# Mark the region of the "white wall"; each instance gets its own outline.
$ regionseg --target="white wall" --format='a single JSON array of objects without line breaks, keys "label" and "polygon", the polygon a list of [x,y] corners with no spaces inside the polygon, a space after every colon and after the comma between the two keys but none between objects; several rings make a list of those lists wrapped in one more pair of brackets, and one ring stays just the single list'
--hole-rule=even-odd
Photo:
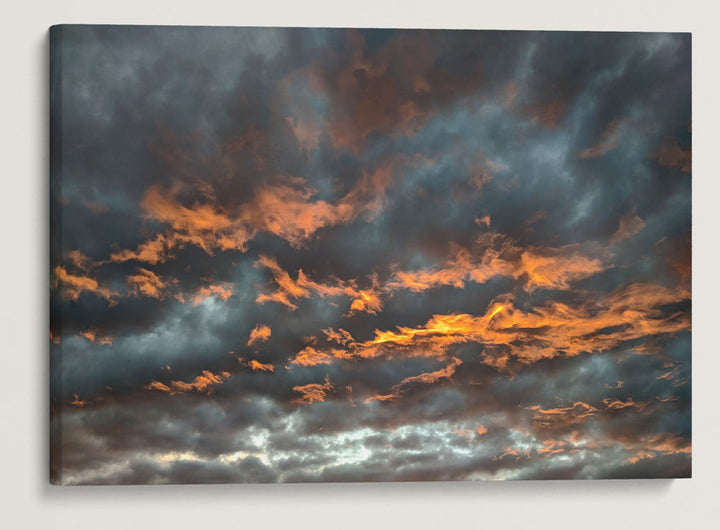
[{"label": "white wall", "polygon": [[[143,528],[153,526],[183,528],[227,525],[238,528],[326,527],[330,528],[447,527],[452,526],[514,528],[527,525],[536,528],[716,528],[720,526],[719,489],[717,396],[720,349],[711,338],[716,326],[718,288],[715,277],[719,238],[715,230],[719,176],[715,160],[718,149],[718,24],[720,12],[711,2],[606,0],[593,2],[546,0],[519,2],[504,1],[488,6],[469,0],[418,1],[366,0],[354,3],[328,0],[235,2],[218,0],[117,0],[113,2],[60,0],[4,3],[2,10],[0,77],[1,197],[0,277],[2,281],[0,408],[2,456],[1,525],[6,528]],[[640,481],[218,486],[59,488],[47,486],[47,182],[47,26],[58,23],[103,23],[391,27],[443,27],[447,28],[693,31],[694,226],[693,311],[693,479],[672,481]]]}]

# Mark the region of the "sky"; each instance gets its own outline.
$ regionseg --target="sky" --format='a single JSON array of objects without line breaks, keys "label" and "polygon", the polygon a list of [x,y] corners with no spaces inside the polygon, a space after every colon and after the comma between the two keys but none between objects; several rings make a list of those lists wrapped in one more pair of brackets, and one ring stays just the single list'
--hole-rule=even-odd
[{"label": "sky", "polygon": [[51,246],[50,250],[51,480],[59,484],[122,484],[652,478],[691,476],[691,45],[690,34],[485,31],[90,26],[61,26],[51,33]]}]

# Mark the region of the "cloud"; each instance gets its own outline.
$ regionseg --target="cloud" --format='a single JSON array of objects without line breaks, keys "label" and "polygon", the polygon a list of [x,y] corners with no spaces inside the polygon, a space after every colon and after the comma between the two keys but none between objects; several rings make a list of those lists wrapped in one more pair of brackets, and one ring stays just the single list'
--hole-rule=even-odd
[{"label": "cloud", "polygon": [[111,306],[117,303],[118,293],[107,288],[99,285],[98,281],[88,276],[68,272],[64,267],[57,265],[54,270],[55,280],[55,287],[60,286],[68,297],[73,301],[77,301],[83,292],[87,292],[92,293],[108,302]]},{"label": "cloud", "polygon": [[528,276],[526,289],[531,290],[538,288],[569,289],[572,283],[591,276],[605,269],[601,260],[584,255],[580,248],[572,245],[555,249],[544,249],[540,248],[524,251],[521,256],[522,272]]},{"label": "cloud", "polygon": [[689,476],[691,465],[691,178],[691,82],[689,34],[465,31],[65,26],[62,41],[75,51],[63,57],[63,141],[76,147],[64,152],[52,186],[53,218],[50,339],[53,364],[51,431],[64,434],[52,441],[54,481],[68,484],[467,480]]},{"label": "cloud", "polygon": [[572,406],[559,408],[544,409],[538,406],[532,406],[527,409],[533,411],[533,420],[536,426],[541,429],[556,429],[581,423],[598,414],[598,409],[584,402],[576,402]]},{"label": "cloud", "polygon": [[281,268],[275,259],[261,254],[255,266],[269,269],[278,288],[275,292],[257,295],[256,301],[260,304],[267,302],[277,302],[282,304],[292,311],[298,308],[294,301],[303,298],[309,298],[313,293],[327,299],[342,296],[351,297],[350,312],[364,312],[375,314],[382,309],[382,302],[376,289],[377,279],[372,277],[372,286],[365,289],[359,289],[355,280],[346,282],[336,279],[330,284],[318,283],[309,279],[300,268],[297,273],[297,280],[293,280],[289,273]]},{"label": "cloud", "polygon": [[660,308],[669,304],[676,304],[689,299],[690,293],[682,288],[671,289],[655,284],[634,284],[615,291],[603,299],[575,306],[552,301],[526,311],[516,306],[511,297],[506,296],[502,302],[491,303],[484,315],[455,314],[435,315],[423,326],[415,327],[398,326],[395,330],[375,331],[375,339],[363,342],[348,342],[345,357],[372,358],[380,356],[411,356],[444,357],[451,345],[474,342],[486,345],[484,356],[485,363],[504,369],[511,357],[524,364],[561,356],[573,356],[585,353],[607,351],[629,341],[660,335],[677,333],[689,329],[690,323],[686,315],[680,313],[666,316]]},{"label": "cloud", "polygon": [[259,324],[254,327],[251,332],[248,340],[247,345],[250,346],[259,342],[264,342],[268,341],[271,336],[271,328],[268,326],[263,324]]},{"label": "cloud", "polygon": [[112,345],[113,343],[112,338],[105,336],[98,336],[94,330],[88,330],[80,332],[80,335],[86,339],[91,342],[96,342],[102,345]]},{"label": "cloud", "polygon": [[177,197],[188,190],[178,183],[168,189],[155,185],[148,188],[141,203],[145,216],[168,226],[168,232],[158,234],[139,245],[136,250],[122,249],[111,254],[109,261],[123,262],[134,259],[154,264],[163,262],[173,257],[175,251],[189,245],[195,245],[211,255],[216,251],[238,250],[245,253],[249,241],[262,232],[274,234],[295,247],[301,246],[322,228],[345,224],[364,214],[370,219],[378,213],[384,202],[385,189],[391,182],[392,166],[387,164],[378,167],[371,173],[364,173],[352,188],[334,204],[321,199],[311,200],[317,191],[308,186],[301,177],[287,178],[276,184],[261,184],[254,191],[254,198],[228,213],[211,195],[186,206]]},{"label": "cloud", "polygon": [[657,150],[657,161],[660,165],[670,167],[678,167],[683,172],[688,174],[691,170],[691,152],[683,150],[680,146],[673,144],[663,145]]},{"label": "cloud", "polygon": [[389,394],[379,395],[370,397],[365,400],[366,403],[373,401],[386,401],[401,397],[405,387],[418,383],[423,384],[433,384],[442,379],[450,379],[462,362],[459,358],[452,358],[449,363],[443,368],[432,372],[422,373],[417,375],[404,378],[401,382],[393,386],[393,392]]},{"label": "cloud", "polygon": [[262,363],[258,361],[253,359],[248,362],[248,366],[254,371],[259,371],[274,372],[275,370],[274,366],[269,363]]},{"label": "cloud", "polygon": [[165,298],[167,294],[166,289],[177,282],[173,280],[163,280],[160,276],[149,270],[138,266],[136,273],[131,275],[127,276],[126,280],[130,294],[136,296],[143,296],[160,300]]},{"label": "cloud", "polygon": [[307,345],[307,347],[298,352],[291,363],[303,366],[313,366],[323,364],[329,364],[335,357],[331,352],[330,354]]},{"label": "cloud", "polygon": [[636,235],[646,228],[647,223],[636,214],[634,210],[620,217],[618,230],[610,237],[610,244],[613,245],[619,242],[630,238]]},{"label": "cloud", "polygon": [[467,282],[484,283],[497,277],[522,278],[526,280],[526,289],[530,291],[537,289],[569,289],[572,283],[591,276],[607,268],[600,259],[587,256],[579,245],[569,245],[557,248],[532,247],[522,250],[501,234],[493,233],[486,233],[478,239],[478,246],[485,249],[479,258],[474,258],[469,250],[461,248],[456,251],[455,257],[448,261],[443,267],[416,271],[397,271],[386,287],[391,290],[404,289],[420,292],[436,287],[448,285],[458,288],[463,288]]},{"label": "cloud", "polygon": [[327,395],[328,391],[334,388],[334,386],[330,381],[327,375],[324,380],[324,383],[320,384],[313,383],[304,385],[294,386],[292,389],[302,395],[294,401],[298,403],[311,404],[317,402],[323,402]]},{"label": "cloud", "polygon": [[603,134],[600,142],[583,150],[579,153],[578,157],[582,159],[594,158],[600,156],[602,156],[611,151],[619,146],[622,138],[622,121],[618,120],[614,120],[608,124],[607,128]]},{"label": "cloud", "polygon": [[76,249],[77,250],[72,250],[67,253],[67,257],[74,266],[82,271],[87,272],[92,268],[92,261],[89,257],[85,255],[80,251]]},{"label": "cloud", "polygon": [[144,388],[148,390],[158,390],[172,394],[180,394],[186,392],[205,392],[210,393],[215,385],[222,384],[226,379],[230,377],[230,373],[226,372],[215,374],[208,370],[203,370],[201,374],[195,377],[191,382],[175,381],[171,381],[169,386],[154,380]]},{"label": "cloud", "polygon": [[205,300],[211,297],[215,297],[219,299],[226,300],[234,295],[231,284],[225,283],[220,284],[212,284],[204,286],[197,290],[192,299],[193,306],[201,303]]},{"label": "cloud", "polygon": [[647,406],[647,402],[635,402],[630,396],[626,401],[616,400],[609,398],[604,399],[603,402],[605,405],[607,410],[620,410],[633,407],[641,409]]}]

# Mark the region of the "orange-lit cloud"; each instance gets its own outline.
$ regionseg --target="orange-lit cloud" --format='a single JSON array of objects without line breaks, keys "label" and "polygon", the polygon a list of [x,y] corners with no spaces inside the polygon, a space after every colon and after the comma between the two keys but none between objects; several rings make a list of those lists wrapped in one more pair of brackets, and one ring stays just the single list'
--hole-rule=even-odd
[{"label": "orange-lit cloud", "polygon": [[203,370],[201,375],[197,376],[190,382],[176,381],[172,381],[169,386],[154,380],[149,384],[145,386],[145,389],[152,390],[159,390],[173,394],[177,394],[191,391],[200,392],[205,392],[210,393],[213,386],[223,383],[226,379],[230,377],[230,373],[226,372],[222,372],[215,374],[208,370]]},{"label": "orange-lit cloud", "polygon": [[73,394],[73,399],[71,402],[72,405],[81,408],[87,405],[87,402],[80,399],[78,395],[79,394]]},{"label": "orange-lit cloud", "polygon": [[344,345],[355,342],[351,334],[347,331],[341,328],[336,331],[332,328],[322,330],[330,341],[335,342],[339,344]]},{"label": "orange-lit cloud", "polygon": [[527,310],[517,307],[509,295],[497,299],[489,305],[484,315],[455,314],[435,315],[423,325],[416,327],[399,326],[394,330],[375,330],[375,338],[362,342],[356,341],[348,334],[325,330],[328,340],[341,343],[345,349],[328,352],[312,348],[301,355],[317,363],[327,363],[333,358],[372,358],[380,356],[414,356],[446,358],[451,345],[474,342],[486,345],[483,355],[483,361],[499,369],[505,369],[511,357],[523,364],[556,357],[606,351],[628,341],[659,335],[676,333],[689,329],[691,323],[687,314],[681,313],[665,315],[661,307],[690,299],[690,292],[682,287],[671,289],[660,285],[639,283],[621,288],[604,297],[574,306],[550,300],[540,306]]},{"label": "orange-lit cloud", "polygon": [[612,389],[619,389],[623,387],[624,386],[624,382],[622,380],[618,380],[620,381],[617,381],[616,385],[612,386],[608,384],[605,384],[605,388]]},{"label": "orange-lit cloud", "polygon": [[212,296],[220,299],[225,300],[234,295],[231,285],[226,283],[204,286],[197,290],[194,295],[192,301],[193,305],[198,305]]},{"label": "orange-lit cloud", "polygon": [[550,455],[555,454],[562,453],[566,451],[565,447],[565,442],[561,440],[543,440],[543,447],[537,450],[538,454],[545,455]]},{"label": "orange-lit cloud", "polygon": [[112,338],[105,336],[98,336],[94,330],[87,330],[85,331],[81,331],[79,334],[89,341],[92,342],[96,342],[102,345],[112,345],[113,343]]},{"label": "orange-lit cloud", "polygon": [[249,346],[250,346],[259,342],[266,342],[271,336],[271,329],[269,326],[262,324],[258,324],[251,331],[247,344]]},{"label": "orange-lit cloud", "polygon": [[[375,287],[369,287],[360,290],[354,280],[346,282],[336,279],[333,284],[318,283],[309,279],[301,269],[297,271],[297,279],[293,280],[289,273],[280,267],[275,259],[261,254],[255,266],[269,269],[277,286],[276,291],[258,295],[256,301],[261,304],[268,302],[276,302],[284,305],[291,310],[295,310],[298,306],[293,302],[302,298],[309,298],[313,293],[324,298],[343,296],[352,298],[350,312],[362,311],[374,314],[382,309],[382,303]],[[377,279],[373,276],[372,281],[373,286],[377,285]]]},{"label": "orange-lit cloud", "polygon": [[77,275],[67,272],[62,266],[58,265],[54,270],[55,278],[55,286],[61,286],[63,291],[71,300],[76,301],[83,292],[90,292],[101,298],[107,300],[110,306],[117,304],[118,293],[107,288],[99,286],[98,281],[88,276],[81,275]]},{"label": "orange-lit cloud", "polygon": [[607,410],[620,410],[628,408],[635,408],[641,410],[645,408],[649,404],[646,402],[635,402],[631,397],[624,401],[616,399],[606,398],[602,400],[605,405]]},{"label": "orange-lit cloud", "polygon": [[67,257],[73,265],[77,268],[87,272],[92,268],[92,260],[88,256],[84,255],[81,251],[77,250],[72,250],[67,253]]},{"label": "orange-lit cloud", "polygon": [[385,200],[385,191],[392,178],[392,165],[385,164],[361,176],[353,188],[334,203],[312,199],[316,192],[300,178],[286,178],[282,182],[263,184],[257,188],[252,199],[229,212],[218,204],[212,193],[204,193],[204,202],[197,201],[189,205],[182,204],[177,197],[183,189],[179,185],[166,189],[154,185],[147,190],[141,203],[146,216],[167,225],[167,231],[151,238],[138,246],[136,250],[123,249],[112,253],[108,261],[124,262],[132,259],[154,264],[170,259],[175,249],[194,244],[210,255],[217,250],[235,250],[246,251],[247,243],[260,232],[274,234],[297,248],[323,228],[345,224],[364,214],[371,220],[380,210]]},{"label": "orange-lit cloud", "polygon": [[457,435],[468,440],[472,440],[477,441],[478,437],[483,435],[483,434],[487,433],[487,428],[482,425],[483,424],[478,424],[477,429],[459,429],[452,432]]},{"label": "orange-lit cloud", "polygon": [[504,458],[508,456],[512,456],[516,457],[516,461],[520,457],[519,452],[515,449],[509,446],[507,447],[506,447],[502,453],[494,457],[493,458],[494,461],[502,460]]},{"label": "orange-lit cloud", "polygon": [[521,269],[527,276],[526,290],[533,290],[537,288],[546,288],[568,290],[573,282],[589,277],[606,268],[599,259],[587,257],[575,244],[564,247],[553,249],[534,249],[523,252],[521,258]]},{"label": "orange-lit cloud", "polygon": [[610,243],[612,245],[629,238],[641,232],[647,225],[647,223],[637,215],[634,210],[620,217],[618,230],[611,236]]},{"label": "orange-lit cloud", "polygon": [[173,393],[172,389],[166,385],[160,382],[154,380],[149,384],[147,385],[143,388],[150,390],[158,390],[170,393]]},{"label": "orange-lit cloud", "polygon": [[668,434],[660,434],[645,440],[644,444],[647,449],[660,452],[667,454],[690,453],[692,452],[691,441],[676,435]]},{"label": "orange-lit cloud", "polygon": [[323,351],[318,350],[312,346],[308,346],[299,352],[291,362],[298,365],[305,366],[313,366],[321,364],[328,364],[333,360],[333,356]]},{"label": "orange-lit cloud", "polygon": [[462,289],[467,281],[478,283],[483,283],[495,277],[504,276],[516,277],[517,267],[511,254],[516,254],[514,247],[508,241],[500,241],[499,245],[495,244],[503,238],[492,234],[484,239],[484,253],[475,260],[468,249],[460,248],[456,251],[455,256],[440,268],[433,268],[414,271],[397,271],[385,287],[390,290],[406,289],[418,292],[441,286],[451,286]]},{"label": "orange-lit cloud", "polygon": [[639,461],[643,459],[654,458],[655,454],[651,452],[643,450],[640,450],[635,453],[635,455],[630,458],[625,462],[635,464]]},{"label": "orange-lit cloud", "polygon": [[404,391],[405,386],[416,383],[429,384],[433,384],[442,379],[450,379],[462,362],[459,358],[452,358],[449,364],[443,368],[432,372],[424,373],[418,375],[405,378],[399,383],[395,384],[392,388],[393,392],[389,394],[372,396],[365,400],[366,403],[373,401],[387,401],[400,397]]},{"label": "orange-lit cloud", "polygon": [[166,261],[172,257],[172,250],[183,240],[172,234],[168,235],[162,234],[158,234],[153,238],[141,243],[136,250],[123,249],[112,253],[107,261],[114,262],[123,262],[131,260],[135,260],[153,265]]},{"label": "orange-lit cloud", "polygon": [[662,380],[671,380],[675,378],[678,374],[679,370],[679,364],[672,362],[670,363],[665,363],[664,368],[669,368],[670,370],[659,376],[655,379]]},{"label": "orange-lit cloud", "polygon": [[599,413],[598,409],[584,402],[578,401],[571,406],[558,408],[544,409],[538,406],[527,407],[527,410],[533,411],[533,421],[536,427],[542,429],[546,429],[574,425],[583,422]]},{"label": "orange-lit cloud", "polygon": [[255,371],[259,371],[274,372],[275,368],[273,364],[269,363],[262,363],[256,360],[249,360],[248,365],[251,369]]},{"label": "orange-lit cloud", "polygon": [[622,436],[619,440],[627,451],[631,452],[632,456],[626,462],[634,464],[643,459],[651,459],[661,455],[684,454],[692,454],[692,448],[691,440],[671,433],[663,433],[654,435],[646,436],[636,439]]},{"label": "orange-lit cloud", "polygon": [[442,267],[413,271],[397,271],[385,287],[390,290],[407,289],[418,292],[441,286],[464,287],[466,282],[483,283],[498,277],[524,278],[526,290],[531,291],[537,289],[553,289],[568,290],[573,282],[589,277],[607,268],[599,258],[587,255],[580,245],[569,245],[557,248],[534,247],[522,250],[498,233],[485,233],[477,240],[483,253],[478,257],[474,257],[469,250],[461,248],[456,251],[455,256]]},{"label": "orange-lit cloud", "polygon": [[328,376],[326,376],[323,384],[317,384],[315,383],[293,387],[293,390],[301,394],[301,396],[293,401],[296,403],[309,404],[317,402],[322,402],[326,399],[327,393],[335,387],[331,382]]},{"label": "orange-lit cloud", "polygon": [[351,292],[351,296],[356,296],[351,303],[350,312],[366,312],[371,314],[375,314],[383,309],[382,302],[378,293],[378,292],[372,289],[368,289],[364,290],[359,290]]},{"label": "orange-lit cloud", "polygon": [[142,296],[161,300],[166,297],[166,289],[177,282],[173,280],[166,281],[153,272],[144,268],[138,267],[136,273],[128,276],[126,279],[130,294],[136,296]]},{"label": "orange-lit cloud", "polygon": [[338,348],[330,348],[326,350],[318,349],[312,346],[308,346],[303,349],[291,360],[291,364],[294,364],[302,366],[313,366],[323,364],[329,364],[336,359],[347,359],[353,356],[346,350]]},{"label": "orange-lit cloud", "polygon": [[484,225],[487,227],[485,228],[490,228],[491,221],[491,217],[488,215],[486,215],[482,217],[475,218],[475,222],[480,226]]},{"label": "orange-lit cloud", "polygon": [[461,360],[457,358],[452,358],[450,363],[442,369],[427,373],[423,373],[416,376],[411,376],[402,380],[397,386],[403,386],[409,384],[415,383],[432,384],[444,378],[449,379],[455,372],[458,366],[462,364]]}]

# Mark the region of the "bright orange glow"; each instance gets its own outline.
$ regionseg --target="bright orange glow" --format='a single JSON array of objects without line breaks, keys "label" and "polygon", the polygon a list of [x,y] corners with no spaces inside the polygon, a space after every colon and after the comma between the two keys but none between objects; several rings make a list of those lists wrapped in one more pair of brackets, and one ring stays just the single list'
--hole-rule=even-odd
[{"label": "bright orange glow", "polygon": [[[260,294],[255,301],[261,304],[269,301],[281,303],[291,310],[297,309],[297,305],[291,301],[303,298],[309,298],[314,293],[324,298],[329,297],[347,296],[353,298],[350,311],[363,311],[374,314],[382,309],[382,303],[378,293],[374,288],[358,289],[355,281],[344,282],[336,279],[334,285],[318,283],[309,279],[301,269],[297,272],[297,280],[293,280],[289,273],[280,267],[275,259],[261,254],[255,266],[269,269],[278,288],[275,292],[268,294]],[[377,278],[372,278],[373,284],[377,284]]]},{"label": "bright orange glow", "polygon": [[312,366],[331,363],[335,356],[332,352],[342,352],[342,350],[334,350],[330,353],[319,350],[311,346],[308,346],[300,351],[290,363],[302,366]]},{"label": "bright orange glow", "polygon": [[565,448],[563,447],[566,443],[561,440],[544,440],[543,443],[543,448],[537,450],[538,454],[549,455],[561,453],[565,452]]},{"label": "bright orange glow", "polygon": [[478,240],[478,246],[484,250],[478,258],[474,257],[469,250],[462,248],[456,251],[455,256],[442,267],[413,271],[397,271],[386,285],[386,289],[393,290],[406,289],[418,292],[441,286],[452,286],[456,288],[463,288],[466,282],[483,283],[497,277],[526,278],[526,290],[531,291],[539,288],[568,290],[573,282],[592,276],[606,268],[600,259],[587,256],[578,244],[555,248],[531,248],[521,251],[514,243],[495,233],[489,232],[482,235]]},{"label": "bright orange glow", "polygon": [[330,341],[335,342],[339,344],[344,345],[355,342],[351,334],[345,330],[341,328],[336,331],[332,328],[322,330]]},{"label": "bright orange glow", "polygon": [[678,314],[665,317],[660,307],[689,299],[691,293],[682,287],[673,289],[651,284],[634,284],[620,289],[601,299],[588,301],[575,307],[552,301],[526,311],[517,307],[509,296],[501,297],[501,301],[491,302],[485,315],[479,316],[464,314],[435,315],[424,325],[414,328],[400,326],[393,330],[375,330],[375,338],[364,342],[355,341],[349,333],[324,330],[328,340],[342,344],[345,349],[330,353],[311,348],[297,357],[317,364],[330,362],[330,358],[371,358],[381,356],[413,356],[446,358],[449,347],[455,344],[475,342],[486,345],[483,354],[484,362],[501,370],[507,369],[511,358],[522,364],[528,364],[543,359],[605,351],[625,342],[655,335],[670,334],[689,329],[690,321],[688,315]]},{"label": "bright orange glow", "polygon": [[158,234],[132,250],[124,249],[111,254],[110,261],[127,261],[133,259],[153,264],[163,262],[172,257],[174,250],[189,244],[197,246],[210,255],[216,250],[238,250],[245,252],[249,241],[259,232],[272,233],[298,248],[322,228],[348,223],[360,215],[367,215],[370,219],[376,215],[384,203],[385,190],[391,181],[392,169],[391,165],[382,165],[373,172],[364,174],[352,189],[334,204],[321,200],[311,200],[315,193],[301,178],[288,178],[279,183],[263,185],[256,189],[253,199],[231,212],[225,211],[210,194],[205,196],[206,202],[196,202],[188,206],[175,199],[183,188],[178,184],[167,190],[155,185],[147,190],[141,203],[146,215],[167,225],[169,229],[163,234]]},{"label": "bright orange glow", "polygon": [[605,268],[599,259],[592,259],[583,255],[578,249],[569,246],[557,249],[527,250],[521,254],[521,264],[522,272],[526,274],[528,278],[527,290],[532,290],[536,288],[569,289],[571,284],[576,281],[591,276]]},{"label": "bright orange glow", "polygon": [[273,364],[267,363],[261,363],[256,360],[249,360],[248,365],[251,369],[255,371],[259,371],[274,372],[275,368]]},{"label": "bright orange glow", "polygon": [[542,429],[548,429],[563,426],[575,425],[583,422],[599,413],[598,409],[584,402],[576,402],[571,407],[543,409],[538,406],[527,407],[527,410],[533,411],[533,421],[537,428]]},{"label": "bright orange glow", "polygon": [[143,388],[150,390],[158,390],[170,393],[173,393],[171,389],[171,388],[164,384],[154,380],[149,384],[147,385]]},{"label": "bright orange glow", "polygon": [[258,324],[251,332],[248,340],[247,345],[250,346],[259,342],[264,342],[268,341],[271,336],[271,329],[268,325]]},{"label": "bright orange glow", "polygon": [[628,408],[644,409],[648,404],[647,402],[636,402],[630,397],[625,401],[617,400],[613,400],[609,398],[603,399],[603,403],[605,404],[607,410],[620,410]]},{"label": "bright orange glow", "polygon": [[231,375],[227,372],[222,372],[215,374],[208,370],[203,370],[201,375],[197,376],[189,383],[181,381],[172,381],[169,386],[154,380],[149,384],[145,386],[145,389],[152,390],[158,390],[169,393],[172,395],[191,391],[200,392],[205,392],[210,393],[213,386],[223,383]]},{"label": "bright orange glow", "polygon": [[300,393],[301,397],[297,398],[294,403],[309,404],[317,402],[324,402],[328,392],[335,387],[330,381],[328,376],[326,376],[323,384],[310,384],[298,386],[294,386],[293,390]]},{"label": "bright orange glow", "polygon": [[93,343],[96,339],[96,335],[95,332],[91,330],[86,331],[78,333],[89,341]]}]

